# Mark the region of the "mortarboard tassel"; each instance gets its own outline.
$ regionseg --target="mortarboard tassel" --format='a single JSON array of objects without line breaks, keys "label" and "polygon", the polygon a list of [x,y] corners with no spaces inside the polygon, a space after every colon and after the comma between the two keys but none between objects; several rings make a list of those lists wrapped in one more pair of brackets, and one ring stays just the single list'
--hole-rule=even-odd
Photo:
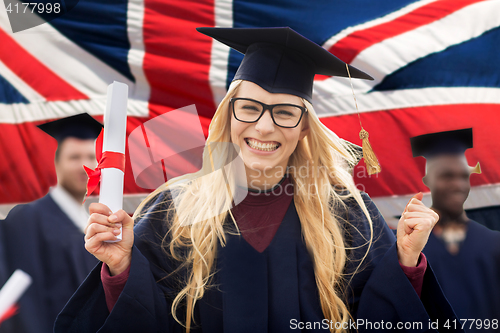
[{"label": "mortarboard tassel", "polygon": [[478,162],[475,167],[471,167],[470,173],[472,174],[473,173],[480,174],[482,173],[480,165],[480,163]]},{"label": "mortarboard tassel", "polygon": [[358,112],[358,118],[360,122],[361,130],[359,134],[361,141],[362,139],[362,144],[363,158],[365,162],[367,169],[369,175],[375,174],[381,172],[381,167],[369,141],[369,134],[362,126],[355,96],[348,65],[346,62],[347,73],[348,73],[351,86],[355,103],[356,109]]},{"label": "mortarboard tassel", "polygon": [[378,173],[381,171],[381,168],[377,158],[370,144],[369,139],[369,134],[363,127],[359,134],[360,138],[362,141],[362,145],[363,157],[368,170],[368,174],[370,175]]}]

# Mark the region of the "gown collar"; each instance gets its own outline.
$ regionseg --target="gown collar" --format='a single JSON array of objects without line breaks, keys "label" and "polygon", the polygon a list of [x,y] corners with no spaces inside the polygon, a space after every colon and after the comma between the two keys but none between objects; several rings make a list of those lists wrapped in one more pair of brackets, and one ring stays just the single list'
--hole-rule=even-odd
[{"label": "gown collar", "polygon": [[58,184],[57,186],[51,188],[49,193],[51,197],[60,208],[68,217],[75,225],[78,229],[84,232],[89,216],[84,207],[77,202],[63,187]]}]

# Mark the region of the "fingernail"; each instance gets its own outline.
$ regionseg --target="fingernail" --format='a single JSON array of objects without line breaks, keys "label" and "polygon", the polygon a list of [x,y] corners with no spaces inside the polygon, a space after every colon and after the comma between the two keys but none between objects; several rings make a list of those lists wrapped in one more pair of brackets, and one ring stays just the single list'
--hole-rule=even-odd
[{"label": "fingernail", "polygon": [[116,215],[112,215],[109,217],[109,221],[113,222],[116,221],[117,221],[118,217]]},{"label": "fingernail", "polygon": [[118,235],[120,234],[120,230],[118,229],[114,229],[113,232],[113,234]]},{"label": "fingernail", "polygon": [[122,226],[122,224],[120,223],[116,223],[115,226],[117,228],[121,228]]}]

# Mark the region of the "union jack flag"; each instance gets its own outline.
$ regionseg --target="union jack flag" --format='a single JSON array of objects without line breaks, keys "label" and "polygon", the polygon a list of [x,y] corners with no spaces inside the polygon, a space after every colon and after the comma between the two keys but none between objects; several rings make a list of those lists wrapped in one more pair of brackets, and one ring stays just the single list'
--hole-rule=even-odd
[{"label": "union jack flag", "polygon": [[[374,76],[374,81],[353,80],[361,120],[382,166],[382,174],[368,177],[362,163],[354,171],[355,180],[374,200],[389,222],[402,211],[408,199],[416,192],[429,190],[422,183],[425,162],[423,158],[412,159],[409,137],[426,133],[474,127],[474,148],[466,152],[470,165],[480,161],[484,173],[470,177],[473,186],[466,208],[476,208],[500,205],[500,146],[497,139],[500,114],[500,0],[395,0],[307,1],[297,0],[279,1],[219,0],[175,1],[171,0],[125,1],[81,0],[71,11],[47,24],[12,34],[5,10],[0,10],[0,200],[3,216],[13,204],[39,199],[56,181],[53,160],[56,143],[35,128],[38,123],[87,111],[100,120],[105,108],[106,86],[115,80],[129,84],[128,133],[144,122],[168,111],[195,104],[205,133],[218,103],[222,98],[242,58],[241,54],[211,40],[194,29],[201,26],[242,27],[288,26],[324,47],[343,60]],[[360,144],[358,134],[360,125],[348,79],[317,76],[314,91],[314,106],[322,121],[344,139]],[[125,189],[125,207],[132,207],[149,192],[136,184],[127,158]]]}]

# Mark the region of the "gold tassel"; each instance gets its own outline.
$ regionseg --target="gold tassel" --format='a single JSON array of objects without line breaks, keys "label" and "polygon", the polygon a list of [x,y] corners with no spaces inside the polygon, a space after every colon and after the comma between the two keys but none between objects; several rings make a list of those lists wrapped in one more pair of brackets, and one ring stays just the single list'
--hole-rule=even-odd
[{"label": "gold tassel", "polygon": [[471,175],[473,173],[480,174],[482,173],[480,165],[480,163],[478,162],[475,167],[471,167],[471,172],[470,170]]},{"label": "gold tassel", "polygon": [[362,141],[362,146],[363,156],[367,169],[369,175],[375,174],[380,172],[381,168],[377,158],[370,144],[369,139],[369,134],[366,130],[362,128],[359,134],[360,138]]},{"label": "gold tassel", "polygon": [[360,122],[361,130],[359,134],[361,141],[362,139],[362,144],[363,158],[365,162],[367,169],[369,175],[375,174],[381,172],[381,167],[375,154],[370,144],[369,139],[369,134],[362,126],[359,112],[355,95],[348,66],[346,62],[346,67],[350,82],[355,103],[356,109],[358,112],[358,118]]}]

